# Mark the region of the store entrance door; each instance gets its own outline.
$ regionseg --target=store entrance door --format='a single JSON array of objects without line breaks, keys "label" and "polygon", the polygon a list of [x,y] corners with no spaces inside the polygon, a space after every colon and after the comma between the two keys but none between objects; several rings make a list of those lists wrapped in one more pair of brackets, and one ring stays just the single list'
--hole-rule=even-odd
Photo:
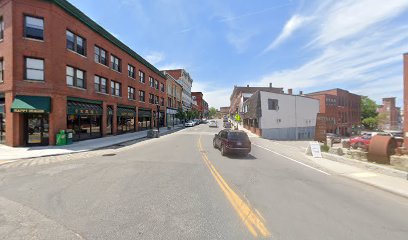
[{"label": "store entrance door", "polygon": [[49,145],[49,129],[48,114],[26,114],[25,119],[25,133],[26,145],[29,146],[42,146]]}]

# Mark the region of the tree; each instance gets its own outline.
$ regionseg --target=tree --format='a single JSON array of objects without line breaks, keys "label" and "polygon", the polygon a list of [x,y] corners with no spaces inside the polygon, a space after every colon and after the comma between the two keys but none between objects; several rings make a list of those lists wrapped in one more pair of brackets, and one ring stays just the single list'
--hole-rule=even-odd
[{"label": "tree", "polygon": [[217,113],[217,112],[216,108],[212,107],[209,109],[209,117],[213,118]]},{"label": "tree", "polygon": [[365,127],[365,128],[373,130],[373,129],[377,128],[378,124],[378,120],[377,106],[375,102],[367,97],[368,96],[363,96],[361,100],[361,113],[362,123]]},{"label": "tree", "polygon": [[186,116],[186,114],[183,110],[182,108],[179,108],[175,116],[177,118],[181,120],[185,120]]}]

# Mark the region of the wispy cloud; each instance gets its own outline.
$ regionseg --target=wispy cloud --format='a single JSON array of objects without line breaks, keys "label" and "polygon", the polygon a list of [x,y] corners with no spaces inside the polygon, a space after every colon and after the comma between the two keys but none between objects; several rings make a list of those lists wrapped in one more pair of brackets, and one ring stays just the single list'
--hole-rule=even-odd
[{"label": "wispy cloud", "polygon": [[[368,95],[378,100],[382,97],[395,95],[400,98],[402,94],[402,54],[408,47],[408,24],[401,20],[397,26],[393,21],[408,9],[408,1],[395,1],[385,3],[380,0],[370,0],[350,1],[346,0],[322,7],[312,15],[313,19],[310,24],[305,25],[315,36],[307,49],[301,50],[314,53],[314,56],[296,68],[277,71],[265,75],[252,84],[263,85],[272,82],[277,86],[312,91],[338,87],[345,88],[360,94]],[[274,42],[279,43],[279,36]],[[282,36],[287,36],[282,31]],[[273,42],[270,46],[274,47]]]},{"label": "wispy cloud", "polygon": [[218,107],[230,106],[229,99],[233,86],[225,87],[221,87],[215,82],[205,82],[207,83],[199,82],[194,82],[192,87],[192,91],[199,91],[203,92],[204,96],[204,99],[208,102],[209,106],[210,107],[214,107],[218,109],[220,108]]},{"label": "wispy cloud", "polygon": [[247,17],[253,17],[253,16],[266,13],[279,8],[287,6],[292,5],[292,3],[286,3],[288,4],[284,4],[278,5],[260,10],[258,11],[254,11],[241,14],[242,15],[232,16],[226,17],[221,19],[220,22],[225,22],[232,21],[240,19]]},{"label": "wispy cloud", "polygon": [[311,20],[311,18],[298,15],[294,15],[287,21],[281,32],[277,38],[264,50],[264,53],[269,51],[273,49],[279,45],[291,36],[295,31],[301,27],[306,23]]},{"label": "wispy cloud", "polygon": [[145,56],[145,59],[152,64],[155,65],[158,63],[162,62],[165,58],[165,57],[164,53],[160,52],[153,52],[149,53],[149,54]]}]

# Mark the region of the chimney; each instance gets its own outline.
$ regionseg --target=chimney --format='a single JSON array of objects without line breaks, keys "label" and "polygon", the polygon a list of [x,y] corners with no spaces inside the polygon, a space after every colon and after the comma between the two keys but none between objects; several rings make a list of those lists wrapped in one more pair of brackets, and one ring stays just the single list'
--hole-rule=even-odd
[{"label": "chimney", "polygon": [[246,86],[249,87],[249,84]]},{"label": "chimney", "polygon": [[303,95],[303,91],[299,91],[299,95]]},{"label": "chimney", "polygon": [[272,88],[272,83],[269,83],[269,87]]},{"label": "chimney", "polygon": [[288,94],[291,95],[293,94],[293,90],[292,89],[288,89]]}]

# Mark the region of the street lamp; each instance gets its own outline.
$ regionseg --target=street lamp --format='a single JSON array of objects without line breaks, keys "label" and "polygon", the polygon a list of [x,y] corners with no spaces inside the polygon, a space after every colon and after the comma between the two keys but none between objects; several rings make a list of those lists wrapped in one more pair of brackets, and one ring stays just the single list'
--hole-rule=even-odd
[{"label": "street lamp", "polygon": [[157,113],[156,111],[157,115],[157,129],[159,133],[159,120],[160,106],[159,104],[156,105],[157,109]]}]

